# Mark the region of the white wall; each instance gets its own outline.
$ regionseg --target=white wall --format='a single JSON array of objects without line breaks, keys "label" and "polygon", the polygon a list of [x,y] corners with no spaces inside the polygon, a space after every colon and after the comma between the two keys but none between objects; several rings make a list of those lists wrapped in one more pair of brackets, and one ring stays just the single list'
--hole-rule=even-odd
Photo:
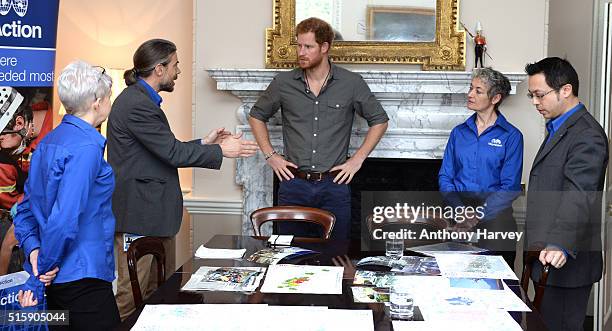
[{"label": "white wall", "polygon": [[[198,136],[217,126],[235,127],[238,123],[235,114],[240,101],[229,93],[216,91],[214,81],[205,73],[205,68],[264,68],[265,29],[272,26],[272,0],[241,1],[238,9],[235,1],[213,0],[198,0],[196,6],[196,51],[195,58],[196,102],[195,131]],[[546,56],[547,5],[547,1],[517,0],[512,1],[462,0],[459,9],[460,19],[469,27],[474,27],[477,20],[482,22],[491,54],[496,61],[487,63],[499,71],[522,72],[526,63],[536,61]],[[524,179],[528,172],[543,136],[543,120],[526,98],[526,82],[519,85],[518,95],[510,97],[501,108],[511,122],[521,129],[525,137]],[[221,172],[205,170],[196,170],[194,176],[194,194],[199,197],[232,200],[241,199],[241,189],[235,185],[235,165],[233,161],[225,160]],[[210,216],[194,216],[194,232],[210,233],[207,224],[227,224],[225,231],[239,230],[240,216]],[[382,70],[420,70],[415,66],[391,65],[355,65],[346,67],[352,68]],[[473,62],[473,44],[468,40],[467,64],[470,69]],[[351,2],[344,1],[345,5]]]},{"label": "white wall", "polygon": [[569,0],[552,0],[552,5],[550,9],[550,22],[548,52],[549,56],[556,56],[567,59],[575,68],[578,73],[580,83],[579,96],[584,104],[589,108],[590,102],[589,98],[591,78],[592,24],[592,17],[594,6],[594,0],[583,0],[579,1]]}]

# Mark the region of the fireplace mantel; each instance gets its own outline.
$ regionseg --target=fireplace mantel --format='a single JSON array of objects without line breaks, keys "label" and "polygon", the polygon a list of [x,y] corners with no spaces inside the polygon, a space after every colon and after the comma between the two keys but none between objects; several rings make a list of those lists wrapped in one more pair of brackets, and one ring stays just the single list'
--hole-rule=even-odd
[{"label": "fireplace mantel", "polygon": [[[387,132],[370,156],[382,158],[403,158],[424,159],[441,158],[449,135],[453,127],[464,121],[472,112],[466,108],[466,97],[471,79],[471,72],[384,71],[354,71],[362,76],[387,112],[390,119]],[[217,90],[227,91],[240,98],[241,104],[235,112],[239,122],[236,130],[243,132],[246,139],[254,139],[247,120],[250,109],[274,77],[284,70],[266,69],[211,69],[207,72],[217,83]],[[237,160],[236,184],[243,186],[242,234],[252,234],[252,228],[248,215],[256,209],[272,205],[272,194],[273,174],[260,153],[254,157]],[[356,115],[348,153],[354,152],[361,144],[367,131],[367,123]],[[282,140],[280,112],[268,123],[271,143],[277,151],[282,152]],[[511,85],[511,94],[515,94],[517,85],[527,77],[522,73],[503,73],[509,78]]]}]

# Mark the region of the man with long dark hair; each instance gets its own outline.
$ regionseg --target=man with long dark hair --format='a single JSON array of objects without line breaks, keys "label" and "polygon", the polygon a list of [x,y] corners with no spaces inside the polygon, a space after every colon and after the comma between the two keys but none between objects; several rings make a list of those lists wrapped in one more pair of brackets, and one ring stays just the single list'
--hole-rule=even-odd
[{"label": "man with long dark hair", "polygon": [[[108,159],[116,175],[116,188],[113,198],[113,211],[116,217],[115,248],[117,252],[118,280],[116,299],[122,319],[126,318],[135,308],[127,269],[126,252],[128,238],[135,236],[154,236],[162,239],[166,250],[166,275],[170,275],[175,271],[174,258],[174,237],[180,228],[183,211],[183,203],[177,168],[184,167],[220,168],[223,157],[237,158],[251,156],[258,150],[255,142],[242,140],[240,135],[233,135],[222,128],[214,130],[205,138],[187,142],[177,140],[171,130],[167,119],[161,107],[162,99],[158,92],[172,92],[180,71],[176,47],[172,42],[161,39],[154,39],[145,42],[137,49],[133,57],[133,68],[125,72],[124,76],[127,87],[115,100],[108,123]],[[149,255],[140,259],[137,267],[139,281],[144,298],[151,294],[156,284],[154,268],[153,257]]]}]

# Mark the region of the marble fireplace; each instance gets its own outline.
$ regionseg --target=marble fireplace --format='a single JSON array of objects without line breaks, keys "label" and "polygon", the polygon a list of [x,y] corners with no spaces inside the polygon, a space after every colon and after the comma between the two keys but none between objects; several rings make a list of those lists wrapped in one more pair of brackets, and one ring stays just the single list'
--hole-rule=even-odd
[{"label": "marble fireplace", "polygon": [[[388,130],[370,157],[378,159],[420,159],[429,160],[442,158],[447,139],[452,128],[466,119],[472,113],[466,107],[466,96],[471,78],[471,72],[379,71],[354,71],[362,75],[390,117]],[[247,120],[249,111],[259,96],[279,70],[255,69],[211,69],[207,72],[217,83],[217,90],[229,92],[241,99],[241,104],[236,113],[239,123],[236,131],[243,131],[246,139],[254,139]],[[242,234],[252,234],[252,227],[248,217],[251,212],[259,208],[271,206],[273,202],[273,174],[260,152],[256,157],[237,160],[236,184],[243,186],[242,207]],[[362,142],[367,131],[367,123],[356,115],[351,137],[349,154],[353,152]],[[269,123],[270,139],[275,149],[280,152],[283,148],[280,115],[280,111]],[[504,73],[510,80],[512,88],[511,94],[516,94],[516,87],[526,76],[520,73]]]}]

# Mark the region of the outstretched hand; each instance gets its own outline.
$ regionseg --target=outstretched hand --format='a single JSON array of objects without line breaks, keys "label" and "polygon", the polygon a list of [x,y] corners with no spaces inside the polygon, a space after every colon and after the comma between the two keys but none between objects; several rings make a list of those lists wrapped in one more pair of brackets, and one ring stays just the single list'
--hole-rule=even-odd
[{"label": "outstretched hand", "polygon": [[231,132],[224,130],[226,129],[222,127],[215,129],[211,130],[207,136],[203,138],[204,145],[205,144],[220,144],[223,140],[229,136],[231,136]]},{"label": "outstretched hand", "polygon": [[245,140],[241,138],[243,134],[242,132],[234,135],[226,135],[219,144],[221,148],[224,157],[232,158],[249,157],[254,155],[258,151],[259,147],[255,141]]}]

